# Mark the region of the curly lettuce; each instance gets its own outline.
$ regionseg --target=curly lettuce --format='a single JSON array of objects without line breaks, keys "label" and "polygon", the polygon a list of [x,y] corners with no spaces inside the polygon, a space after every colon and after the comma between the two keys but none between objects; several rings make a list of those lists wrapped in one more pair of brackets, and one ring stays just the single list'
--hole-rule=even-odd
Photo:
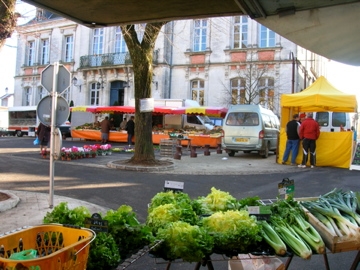
[{"label": "curly lettuce", "polygon": [[255,245],[262,240],[261,233],[261,226],[257,222],[255,217],[249,215],[249,213],[245,210],[231,210],[224,212],[217,212],[208,217],[203,218],[201,222],[203,228],[205,228],[214,238],[214,252],[219,253],[229,254],[248,253],[251,247]]},{"label": "curly lettuce", "polygon": [[164,240],[159,247],[154,250],[155,254],[162,257],[167,260],[173,260],[181,258],[185,261],[192,262],[198,262],[206,256],[211,254],[214,242],[212,237],[202,228],[196,225],[191,225],[185,222],[179,221],[167,224],[164,228],[159,229],[158,235],[158,239]]},{"label": "curly lettuce", "polygon": [[218,211],[236,210],[239,208],[239,204],[236,198],[235,198],[227,192],[219,190],[213,187],[212,187],[210,193],[205,197],[200,197],[197,199],[197,203],[200,204],[200,214],[202,215],[211,214]]}]

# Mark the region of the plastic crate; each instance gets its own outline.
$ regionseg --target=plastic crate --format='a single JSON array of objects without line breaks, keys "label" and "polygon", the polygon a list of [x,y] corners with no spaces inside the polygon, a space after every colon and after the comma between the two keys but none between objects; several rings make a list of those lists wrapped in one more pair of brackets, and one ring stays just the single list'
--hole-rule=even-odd
[{"label": "plastic crate", "polygon": [[[28,228],[0,236],[0,270],[13,270],[18,269],[41,270],[50,269],[55,270],[59,269],[64,270],[82,270],[86,269],[90,246],[91,241],[96,237],[95,233],[90,229],[73,226],[69,226],[58,224],[51,224],[47,225],[41,225]],[[37,259],[16,260],[10,259],[11,254],[20,252],[24,250],[29,250],[32,249],[37,250]]]}]

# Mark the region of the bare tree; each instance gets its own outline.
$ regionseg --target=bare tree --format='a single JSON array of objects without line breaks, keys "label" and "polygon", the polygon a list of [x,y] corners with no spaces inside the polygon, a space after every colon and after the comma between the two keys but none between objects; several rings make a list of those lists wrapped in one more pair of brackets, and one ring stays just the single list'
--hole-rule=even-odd
[{"label": "bare tree", "polygon": [[151,97],[151,90],[153,71],[153,52],[156,39],[161,29],[167,22],[155,22],[146,24],[143,36],[141,42],[139,41],[138,34],[135,29],[135,25],[130,25],[120,26],[129,51],[133,66],[134,73],[135,89],[135,152],[133,157],[129,161],[129,163],[136,164],[156,164],[161,162],[155,159],[152,138],[152,112],[140,112],[140,100],[142,99]]},{"label": "bare tree", "polygon": [[238,77],[232,80],[229,86],[223,84],[223,96],[221,104],[226,107],[233,104],[260,104],[265,107],[274,111],[275,95],[275,79],[273,76],[274,72],[272,68],[273,64],[270,63],[254,61],[250,60],[251,61],[237,63]]},{"label": "bare tree", "polygon": [[15,6],[16,0],[0,0],[0,48],[4,45],[7,38],[11,37],[11,36],[15,29],[17,24],[17,18],[19,17],[19,13],[15,13]]}]

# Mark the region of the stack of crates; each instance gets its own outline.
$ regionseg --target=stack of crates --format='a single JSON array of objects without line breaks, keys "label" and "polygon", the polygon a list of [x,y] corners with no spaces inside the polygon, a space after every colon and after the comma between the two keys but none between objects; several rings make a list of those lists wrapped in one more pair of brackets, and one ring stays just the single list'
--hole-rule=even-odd
[{"label": "stack of crates", "polygon": [[176,152],[177,140],[178,139],[161,139],[160,142],[160,156],[166,157],[170,157],[172,158]]}]

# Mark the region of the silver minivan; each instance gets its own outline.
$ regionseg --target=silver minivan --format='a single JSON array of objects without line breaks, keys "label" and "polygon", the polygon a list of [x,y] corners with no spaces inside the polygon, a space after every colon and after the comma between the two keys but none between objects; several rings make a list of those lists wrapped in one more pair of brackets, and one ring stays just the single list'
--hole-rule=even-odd
[{"label": "silver minivan", "polygon": [[249,153],[256,150],[263,158],[267,158],[270,150],[276,153],[280,126],[279,118],[270,110],[264,108],[259,105],[248,105],[244,104],[242,105],[232,105],[228,111],[223,122],[223,127],[222,148],[227,152],[229,156],[234,156],[236,152],[241,151],[245,153]]}]

